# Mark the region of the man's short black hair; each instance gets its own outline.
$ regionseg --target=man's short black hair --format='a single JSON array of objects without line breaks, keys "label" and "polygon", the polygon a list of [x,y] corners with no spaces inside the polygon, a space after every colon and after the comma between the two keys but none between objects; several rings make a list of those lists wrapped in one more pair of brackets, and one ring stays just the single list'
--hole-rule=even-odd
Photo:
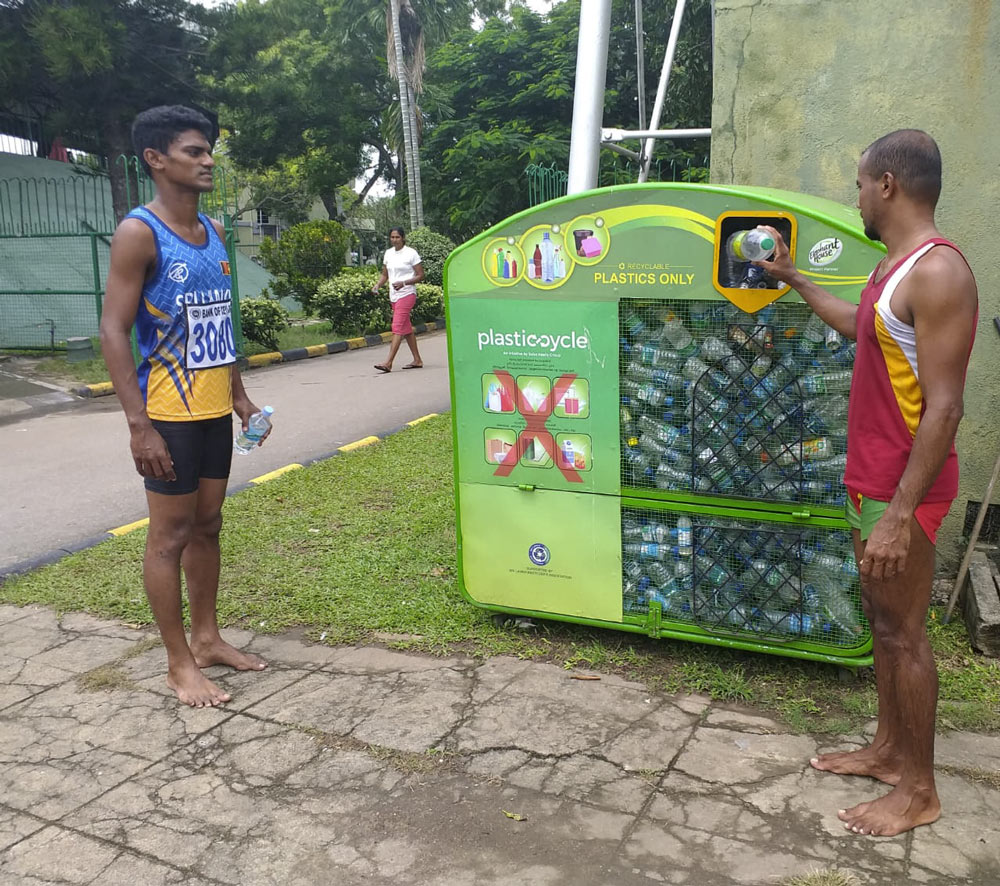
[{"label": "man's short black hair", "polygon": [[927,204],[932,208],[936,206],[941,191],[942,173],[942,164],[940,152],[934,139],[924,131],[913,129],[905,129],[892,132],[873,142],[864,152],[866,173],[877,179],[887,172],[892,173],[902,190],[911,197]]},{"label": "man's short black hair", "polygon": [[182,105],[164,105],[148,109],[137,115],[132,127],[132,141],[134,150],[146,174],[151,176],[151,171],[143,155],[145,149],[151,148],[163,153],[167,153],[170,145],[181,133],[192,130],[196,130],[202,133],[210,145],[214,144],[215,136],[214,127],[207,117],[198,111]]}]

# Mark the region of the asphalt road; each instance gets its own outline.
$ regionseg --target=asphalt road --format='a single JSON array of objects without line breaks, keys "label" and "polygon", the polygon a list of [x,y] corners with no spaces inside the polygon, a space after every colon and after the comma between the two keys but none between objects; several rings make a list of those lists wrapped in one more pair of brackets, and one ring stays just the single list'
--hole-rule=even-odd
[{"label": "asphalt road", "polygon": [[[0,571],[62,548],[70,548],[92,537],[147,516],[144,489],[130,459],[127,427],[115,396],[86,401],[62,412],[25,414],[25,418],[0,424]],[[275,408],[274,431],[264,446],[246,457],[234,456],[231,487],[292,463],[305,463],[334,452],[338,447],[370,435],[381,435],[423,415],[450,410],[446,336],[443,330],[418,337],[424,367],[420,370],[401,370],[411,359],[404,343],[391,374],[376,373],[372,365],[386,357],[388,345],[250,370],[244,376],[246,389],[257,406],[271,405]]]}]

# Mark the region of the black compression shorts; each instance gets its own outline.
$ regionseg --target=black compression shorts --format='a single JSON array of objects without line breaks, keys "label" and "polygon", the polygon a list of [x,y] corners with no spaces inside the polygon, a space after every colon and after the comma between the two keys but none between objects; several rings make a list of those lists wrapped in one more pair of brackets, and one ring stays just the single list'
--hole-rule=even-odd
[{"label": "black compression shorts", "polygon": [[213,479],[229,479],[233,448],[233,433],[232,414],[217,418],[193,421],[170,421],[152,420],[153,426],[164,439],[173,462],[176,479],[172,481],[161,479],[145,478],[144,483],[147,490],[164,495],[181,495],[198,491],[200,478]]}]

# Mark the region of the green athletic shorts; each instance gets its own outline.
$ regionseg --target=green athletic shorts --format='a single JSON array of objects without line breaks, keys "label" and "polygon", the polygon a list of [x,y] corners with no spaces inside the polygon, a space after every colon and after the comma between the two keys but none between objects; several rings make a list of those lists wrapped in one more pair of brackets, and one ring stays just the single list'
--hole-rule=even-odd
[{"label": "green athletic shorts", "polygon": [[875,525],[888,508],[889,503],[865,497],[848,486],[845,513],[846,519],[851,528],[859,530],[862,541],[867,540]]}]

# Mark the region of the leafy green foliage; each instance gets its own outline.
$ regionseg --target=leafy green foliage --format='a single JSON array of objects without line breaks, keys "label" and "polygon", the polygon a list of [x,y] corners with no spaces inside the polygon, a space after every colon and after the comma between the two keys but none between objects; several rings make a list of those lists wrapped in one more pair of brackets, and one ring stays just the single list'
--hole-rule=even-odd
[{"label": "leafy green foliage", "polygon": [[[580,0],[564,0],[543,17],[522,8],[512,8],[510,16],[490,19],[480,31],[461,32],[429,57],[425,106],[429,121],[422,151],[426,217],[430,226],[461,241],[529,205],[524,170],[531,163],[567,169],[580,12]],[[711,93],[711,0],[691,0],[687,6],[670,82],[668,111],[659,123],[662,128],[702,127],[710,123]],[[604,114],[605,125],[638,129],[634,4],[631,0],[613,0]],[[644,12],[646,97],[647,123],[675,3],[645,3]],[[663,160],[665,170],[676,157],[682,170],[706,152],[706,140],[658,142],[654,161]],[[605,152],[601,162],[609,169],[621,160]]]},{"label": "leafy green foliage", "polygon": [[319,287],[314,300],[314,309],[319,317],[329,322],[332,330],[343,335],[349,335],[379,332],[389,328],[386,322],[388,298],[382,294],[376,295],[371,291],[379,276],[375,268],[369,268],[353,269],[323,282]]},{"label": "leafy green foliage", "polygon": [[[369,334],[384,332],[390,329],[392,318],[391,304],[384,288],[377,295],[371,291],[378,278],[376,268],[350,269],[321,284],[314,300],[315,311],[320,318],[327,320],[334,331],[344,335]],[[415,324],[435,320],[443,315],[443,289],[439,286],[421,283],[416,285],[417,299],[411,314],[411,321]]]},{"label": "leafy green foliage", "polygon": [[158,0],[154,3],[125,0],[77,0],[67,3],[56,0],[17,0],[0,6],[0,107],[46,108],[45,130],[51,135],[60,134],[67,146],[109,156],[114,208],[120,217],[126,210],[125,169],[113,161],[121,154],[131,154],[130,127],[134,116],[143,109],[160,104],[199,104],[203,97],[195,78],[205,62],[205,41],[219,15],[187,0]]},{"label": "leafy green foliage", "polygon": [[409,231],[406,236],[406,244],[416,250],[420,256],[425,275],[425,283],[439,286],[443,285],[443,270],[445,261],[450,253],[456,248],[456,244],[446,236],[433,232],[426,225]]},{"label": "leafy green foliage", "polygon": [[366,149],[373,148],[379,153],[378,175],[395,171],[380,131],[380,113],[391,101],[384,60],[385,32],[384,17],[380,28],[358,27],[346,38],[355,20],[346,0],[273,0],[228,5],[224,11],[224,21],[210,47],[209,62],[215,72],[202,83],[219,104],[222,124],[231,131],[226,143],[232,159],[239,169],[262,174],[274,167],[292,168],[308,194],[320,196],[331,219],[337,216],[336,197],[337,189],[367,167]]},{"label": "leafy green foliage", "polygon": [[427,283],[416,284],[417,298],[411,314],[412,323],[424,323],[436,320],[444,315],[444,309],[443,290],[441,286]]},{"label": "leafy green foliage", "polygon": [[240,299],[240,316],[244,336],[248,339],[263,345],[274,351],[278,350],[278,335],[289,326],[289,312],[277,301],[270,298]]},{"label": "leafy green foliage", "polygon": [[337,274],[345,264],[345,257],[353,242],[353,235],[337,222],[330,220],[316,220],[295,225],[282,233],[278,241],[264,240],[259,248],[262,265],[276,278],[272,288],[276,298],[292,297],[298,300],[307,314],[313,311],[312,303],[318,288],[323,281]]}]

